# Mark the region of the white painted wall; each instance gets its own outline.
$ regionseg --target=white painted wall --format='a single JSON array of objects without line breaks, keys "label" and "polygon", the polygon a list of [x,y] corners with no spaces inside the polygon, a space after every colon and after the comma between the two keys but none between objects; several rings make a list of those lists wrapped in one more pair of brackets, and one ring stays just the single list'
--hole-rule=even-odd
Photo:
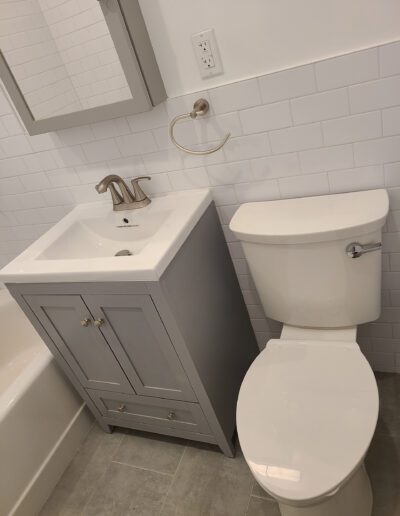
[{"label": "white painted wall", "polygon": [[[400,2],[396,0],[221,0],[202,3],[194,0],[139,0],[169,97],[171,97],[268,73],[396,40],[400,38]],[[190,35],[206,28],[215,29],[225,70],[224,75],[204,80],[200,78],[191,43]]]}]

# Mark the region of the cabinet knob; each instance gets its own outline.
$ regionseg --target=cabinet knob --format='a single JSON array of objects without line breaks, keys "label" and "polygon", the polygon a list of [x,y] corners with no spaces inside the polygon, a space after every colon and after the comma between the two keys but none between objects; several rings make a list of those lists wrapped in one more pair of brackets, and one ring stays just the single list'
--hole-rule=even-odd
[{"label": "cabinet knob", "polygon": [[119,412],[123,412],[126,411],[126,405],[124,404],[120,404],[122,405],[119,405],[117,409]]},{"label": "cabinet knob", "polygon": [[170,411],[167,416],[167,419],[170,420],[174,420],[176,416],[175,412],[171,411]]},{"label": "cabinet knob", "polygon": [[94,321],[94,325],[98,328],[102,326],[104,323],[105,322],[104,319],[100,318]]},{"label": "cabinet knob", "polygon": [[80,321],[80,322],[83,327],[88,327],[90,323],[91,322],[89,318],[86,318]]}]

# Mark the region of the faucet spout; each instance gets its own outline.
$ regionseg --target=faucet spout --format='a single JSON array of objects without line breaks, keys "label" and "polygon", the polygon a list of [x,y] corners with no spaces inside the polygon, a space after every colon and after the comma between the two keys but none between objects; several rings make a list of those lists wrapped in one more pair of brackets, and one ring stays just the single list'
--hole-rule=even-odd
[{"label": "faucet spout", "polygon": [[[111,174],[102,179],[95,187],[96,191],[101,194],[109,190],[112,198],[114,211],[130,210],[143,207],[151,202],[141,190],[142,196],[137,196],[141,198],[136,199],[136,195],[132,194],[129,188],[123,179],[119,175]],[[116,190],[115,185],[118,185],[120,193]],[[136,186],[133,182],[133,187],[138,186],[136,181]],[[134,190],[136,194],[140,190]],[[143,178],[137,178],[137,181]]]},{"label": "faucet spout", "polygon": [[114,183],[118,184],[121,193],[120,198],[125,203],[130,203],[134,201],[134,198],[128,187],[125,182],[120,176],[113,174],[107,176],[101,181],[95,187],[98,193],[105,193],[109,188],[114,200],[113,191],[112,187]]}]

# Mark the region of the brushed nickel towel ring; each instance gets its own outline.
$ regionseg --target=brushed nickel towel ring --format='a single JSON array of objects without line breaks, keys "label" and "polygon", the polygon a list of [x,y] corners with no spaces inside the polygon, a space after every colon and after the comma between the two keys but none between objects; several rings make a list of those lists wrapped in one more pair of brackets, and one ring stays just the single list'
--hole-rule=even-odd
[{"label": "brushed nickel towel ring", "polygon": [[221,149],[226,143],[230,137],[232,133],[228,133],[220,144],[214,148],[202,150],[195,150],[189,149],[179,144],[176,140],[174,134],[174,128],[177,122],[184,119],[188,118],[195,119],[199,116],[205,115],[209,110],[209,102],[205,99],[198,99],[193,106],[193,110],[189,113],[184,114],[176,116],[171,122],[169,128],[169,135],[171,140],[176,147],[185,152],[194,155],[207,155],[215,152]]}]

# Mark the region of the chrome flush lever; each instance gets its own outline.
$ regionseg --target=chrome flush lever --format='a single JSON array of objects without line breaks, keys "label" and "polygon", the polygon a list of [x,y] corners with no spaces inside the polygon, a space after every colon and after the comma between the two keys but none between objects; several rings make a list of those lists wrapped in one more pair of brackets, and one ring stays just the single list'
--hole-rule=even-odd
[{"label": "chrome flush lever", "polygon": [[381,250],[383,244],[380,242],[368,244],[361,244],[357,242],[353,242],[348,244],[346,248],[346,254],[351,258],[358,258],[364,254],[369,253],[375,251]]}]

